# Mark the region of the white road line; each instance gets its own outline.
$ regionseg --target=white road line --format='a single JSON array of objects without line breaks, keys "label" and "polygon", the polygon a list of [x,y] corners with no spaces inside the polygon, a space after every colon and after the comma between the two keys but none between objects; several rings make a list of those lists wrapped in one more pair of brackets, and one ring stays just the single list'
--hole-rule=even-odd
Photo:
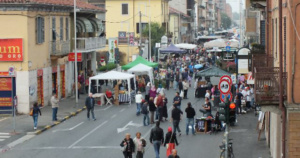
[{"label": "white road line", "polygon": [[73,127],[68,130],[72,130],[76,128],[85,122],[82,122]]},{"label": "white road line", "polygon": [[119,111],[121,112],[125,111],[125,108],[124,108]]},{"label": "white road line", "polygon": [[115,118],[116,116],[116,115],[115,113],[112,117],[111,115],[111,119]]},{"label": "white road line", "polygon": [[86,134],[71,145],[67,148],[72,148],[81,141],[87,137],[101,127],[109,121],[104,121],[103,123],[98,126],[88,133]]},{"label": "white road line", "polygon": [[8,119],[7,117],[5,118],[0,119],[0,122],[5,120]]},{"label": "white road line", "polygon": [[3,139],[10,138],[10,136],[0,136],[0,139]]},{"label": "white road line", "polygon": [[0,133],[0,135],[11,135],[8,133]]},{"label": "white road line", "polygon": [[57,132],[61,131],[59,132],[64,131],[70,131],[76,128],[85,122],[82,122],[78,124],[71,128],[67,129],[59,129],[51,131],[54,133]]},{"label": "white road line", "polygon": [[103,109],[98,109],[93,111],[104,111],[112,107],[112,105],[111,105],[107,106],[107,107]]},{"label": "white road line", "polygon": [[0,141],[4,141],[6,139],[0,139]]}]

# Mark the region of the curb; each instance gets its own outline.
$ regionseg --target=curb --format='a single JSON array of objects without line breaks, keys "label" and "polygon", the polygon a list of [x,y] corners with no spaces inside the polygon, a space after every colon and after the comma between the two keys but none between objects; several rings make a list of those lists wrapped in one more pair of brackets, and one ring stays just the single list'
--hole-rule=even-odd
[{"label": "curb", "polygon": [[51,125],[46,125],[43,129],[39,130],[36,131],[31,133],[31,134],[36,135],[38,135],[48,130],[49,129],[50,129],[56,126],[57,125],[58,125],[71,118],[75,116],[80,113],[86,109],[85,105],[83,108],[79,109],[74,112],[73,111],[70,115],[66,116],[61,120],[59,120],[55,122]]}]

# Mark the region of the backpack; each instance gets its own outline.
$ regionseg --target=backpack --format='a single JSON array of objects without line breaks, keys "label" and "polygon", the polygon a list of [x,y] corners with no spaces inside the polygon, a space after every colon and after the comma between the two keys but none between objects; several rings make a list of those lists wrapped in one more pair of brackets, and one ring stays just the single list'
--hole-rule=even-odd
[{"label": "backpack", "polygon": [[147,105],[142,105],[141,113],[144,114],[148,114],[149,111],[148,110]]}]

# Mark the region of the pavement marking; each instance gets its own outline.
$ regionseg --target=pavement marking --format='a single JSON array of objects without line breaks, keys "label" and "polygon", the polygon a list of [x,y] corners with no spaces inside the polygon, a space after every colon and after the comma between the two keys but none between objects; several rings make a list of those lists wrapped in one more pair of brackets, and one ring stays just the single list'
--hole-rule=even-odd
[{"label": "pavement marking", "polygon": [[125,111],[125,108],[124,108],[119,111],[121,112]]},{"label": "pavement marking", "polygon": [[143,125],[141,124],[133,123],[133,121],[131,121],[123,127],[121,128],[117,128],[117,132],[120,133],[130,128],[127,127],[129,126],[141,127]]},{"label": "pavement marking", "polygon": [[9,118],[7,117],[5,118],[0,119],[0,122],[5,120]]},{"label": "pavement marking", "polygon": [[6,139],[0,139],[0,141],[4,141]]},{"label": "pavement marking", "polygon": [[120,149],[120,146],[74,146],[73,149]]},{"label": "pavement marking", "polygon": [[11,135],[8,133],[0,133],[0,135]]},{"label": "pavement marking", "polygon": [[54,130],[51,132],[55,133],[53,132],[64,131],[70,131],[76,128],[85,122],[82,122],[78,124],[71,128],[67,129],[60,129]]},{"label": "pavement marking", "polygon": [[98,109],[93,111],[104,111],[112,107],[112,105],[111,105],[107,106],[107,107],[103,109]]},{"label": "pavement marking", "polygon": [[0,139],[10,138],[10,136],[0,136]]},{"label": "pavement marking", "polygon": [[0,151],[4,151],[3,150],[7,151],[7,150],[12,148],[19,144],[20,144],[36,136],[34,135],[26,135],[18,139],[13,142],[12,142],[9,144],[4,148],[0,149]]},{"label": "pavement marking", "polygon": [[116,115],[115,113],[112,117],[111,115],[111,119],[115,118],[116,116]]},{"label": "pavement marking", "polygon": [[107,123],[109,121],[105,121],[98,126],[88,133],[86,134],[71,145],[67,148],[72,148],[73,147],[81,141],[87,137],[101,127]]}]

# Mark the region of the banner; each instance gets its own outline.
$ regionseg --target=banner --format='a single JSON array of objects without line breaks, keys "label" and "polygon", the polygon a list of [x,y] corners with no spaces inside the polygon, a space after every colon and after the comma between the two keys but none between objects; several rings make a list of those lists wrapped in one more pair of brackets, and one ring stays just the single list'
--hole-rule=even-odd
[{"label": "banner", "polygon": [[0,91],[11,91],[12,89],[12,82],[11,78],[0,78]]},{"label": "banner", "polygon": [[0,98],[0,107],[3,106],[12,106],[12,99],[9,97],[2,97],[4,98]]},{"label": "banner", "polygon": [[[75,53],[72,52],[68,54],[68,61],[75,61]],[[82,53],[77,53],[77,62],[82,62]]]},{"label": "banner", "polygon": [[0,39],[0,61],[23,61],[23,39],[19,38],[15,38],[17,39]]},{"label": "banner", "polygon": [[116,62],[115,61],[115,48],[117,48],[118,44],[118,39],[116,38],[109,38],[109,61],[107,62],[112,63]]}]

